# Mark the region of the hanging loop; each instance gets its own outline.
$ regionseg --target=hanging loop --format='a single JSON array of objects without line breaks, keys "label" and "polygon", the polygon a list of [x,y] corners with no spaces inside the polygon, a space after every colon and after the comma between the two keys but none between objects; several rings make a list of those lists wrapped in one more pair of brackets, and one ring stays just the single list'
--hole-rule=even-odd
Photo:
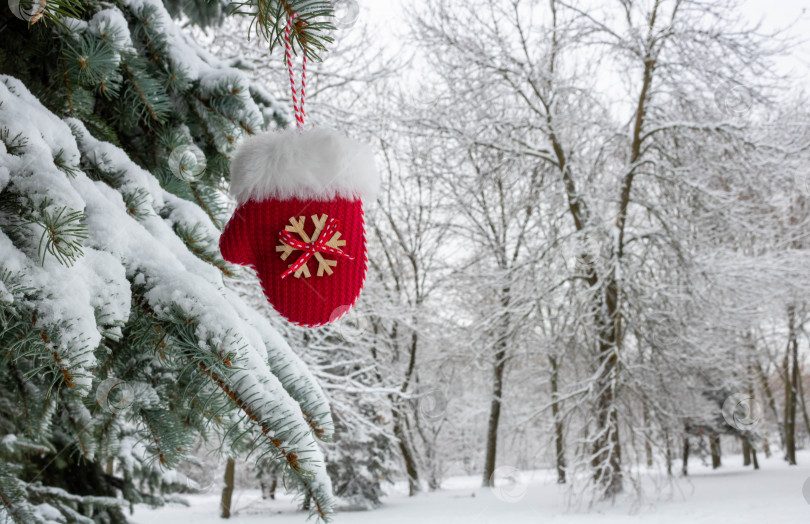
[{"label": "hanging loop", "polygon": [[306,49],[302,44],[302,66],[301,79],[300,100],[298,95],[293,67],[292,56],[291,31],[292,27],[299,15],[295,13],[288,17],[285,33],[286,59],[290,80],[293,106],[293,110],[297,128],[302,129],[304,125],[304,119],[305,115],[304,108],[304,102],[306,94],[306,77],[307,55]]}]

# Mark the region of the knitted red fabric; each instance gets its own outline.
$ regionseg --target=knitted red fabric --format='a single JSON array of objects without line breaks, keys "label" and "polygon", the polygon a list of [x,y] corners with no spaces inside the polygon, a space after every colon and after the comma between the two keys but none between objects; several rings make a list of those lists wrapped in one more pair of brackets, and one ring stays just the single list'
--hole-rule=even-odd
[{"label": "knitted red fabric", "polygon": [[[291,322],[308,327],[315,327],[337,320],[351,308],[359,297],[365,279],[367,268],[364,215],[361,200],[336,199],[327,201],[300,200],[294,199],[281,201],[270,199],[259,202],[249,201],[239,206],[227,225],[220,239],[220,249],[225,260],[236,264],[253,267],[258,273],[266,298],[280,314]],[[318,262],[313,256],[307,263],[311,276],[307,278],[302,274],[298,279],[291,274],[282,280],[281,276],[301,255],[303,251],[295,251],[284,261],[275,248],[280,245],[279,234],[290,222],[290,218],[305,217],[305,232],[311,236],[315,228],[311,217],[324,215],[339,220],[338,230],[346,244],[340,248],[354,259],[323,254],[323,258],[337,261],[337,265],[331,268],[334,273],[317,276]]]}]

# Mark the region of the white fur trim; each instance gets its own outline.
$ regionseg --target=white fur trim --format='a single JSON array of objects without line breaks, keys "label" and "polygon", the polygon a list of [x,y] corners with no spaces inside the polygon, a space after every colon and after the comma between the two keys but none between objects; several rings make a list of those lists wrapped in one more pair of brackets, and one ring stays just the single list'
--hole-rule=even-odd
[{"label": "white fur trim", "polygon": [[294,198],[320,200],[329,200],[339,197],[371,201],[376,198],[380,183],[372,153],[369,147],[327,129],[313,129],[309,130],[287,129],[289,130],[267,132],[246,138],[238,147],[231,164],[231,193],[240,204],[250,200],[260,201],[270,198],[284,200]]}]

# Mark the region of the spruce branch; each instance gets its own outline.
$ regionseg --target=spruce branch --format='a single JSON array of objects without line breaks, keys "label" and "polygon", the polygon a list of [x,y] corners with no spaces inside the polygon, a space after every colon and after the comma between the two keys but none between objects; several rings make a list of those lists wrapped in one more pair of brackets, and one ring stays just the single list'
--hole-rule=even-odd
[{"label": "spruce branch", "polygon": [[73,82],[91,89],[97,89],[100,93],[108,98],[117,97],[120,81],[117,71],[119,64],[119,56],[106,40],[86,35],[82,35],[78,42],[67,41],[64,46],[63,55],[65,63],[65,72]]},{"label": "spruce branch", "polygon": [[175,233],[181,238],[188,249],[200,259],[214,266],[221,271],[225,277],[232,278],[234,275],[233,269],[222,258],[217,245],[208,239],[197,223],[191,227],[179,224],[174,227]]},{"label": "spruce branch", "polygon": [[27,501],[26,484],[15,476],[19,468],[0,460],[0,495],[0,501],[3,505],[4,513],[7,513],[15,523],[26,524],[26,523],[35,522],[34,509]]},{"label": "spruce branch", "polygon": [[7,153],[9,154],[18,156],[23,153],[28,142],[28,139],[20,132],[13,136],[10,136],[10,130],[4,127],[0,129],[0,141],[2,141],[5,146]]},{"label": "spruce branch", "polygon": [[145,189],[141,188],[135,188],[134,190],[125,192],[122,191],[122,196],[128,213],[135,218],[141,220],[153,214],[152,209],[149,205],[149,195]]},{"label": "spruce branch", "polygon": [[[308,461],[300,455],[307,450],[293,447],[305,436],[300,433],[294,433],[296,424],[291,421],[274,425],[275,420],[259,412],[256,403],[262,395],[261,390],[246,394],[240,387],[246,377],[234,378],[241,360],[237,357],[241,352],[230,347],[211,350],[222,344],[198,340],[196,319],[188,317],[177,305],[168,306],[169,311],[161,315],[156,314],[146,303],[138,299],[139,307],[155,321],[164,324],[173,349],[190,362],[220,390],[225,394],[228,399],[252,421],[267,439],[275,453],[280,456],[301,481],[314,493],[310,484],[313,473],[302,466]],[[314,498],[317,514],[322,518],[326,519],[330,513],[329,507],[329,494],[319,494]],[[270,413],[277,411],[278,407],[273,406]],[[210,349],[201,350],[202,346]]]},{"label": "spruce branch", "polygon": [[15,9],[16,11],[15,16],[26,19],[29,25],[33,25],[50,21],[63,28],[68,29],[63,20],[68,17],[80,19],[86,6],[86,2],[79,0],[21,0]]},{"label": "spruce branch", "polygon": [[[251,114],[244,111],[244,103],[239,97],[244,87],[238,85],[239,77],[224,76],[207,96],[195,93],[195,99],[210,112],[236,126],[249,135],[256,134],[262,123],[245,119]],[[227,142],[232,142],[238,137],[228,136],[226,131]]]},{"label": "spruce branch", "polygon": [[130,55],[122,64],[122,68],[128,81],[122,97],[123,107],[136,108],[134,115],[137,121],[149,124],[161,124],[165,122],[171,110],[171,103],[167,93],[161,84],[151,76],[140,58]]},{"label": "spruce branch", "polygon": [[53,159],[54,165],[64,173],[71,178],[75,178],[80,170],[79,166],[72,165],[68,164],[65,158],[65,153],[64,149],[59,149]]},{"label": "spruce branch", "polygon": [[220,229],[224,228],[225,222],[222,218],[222,206],[217,199],[218,195],[213,195],[203,187],[198,187],[197,184],[191,183],[189,187],[195,201],[206,213],[213,223]]},{"label": "spruce branch", "polygon": [[88,238],[87,226],[83,223],[84,213],[80,211],[71,211],[66,207],[59,208],[54,211],[49,210],[49,202],[46,200],[41,204],[37,213],[30,216],[30,221],[40,226],[43,230],[40,239],[37,252],[40,259],[40,263],[44,265],[47,253],[51,255],[62,265],[71,266],[77,259],[83,255],[83,241]]},{"label": "spruce branch", "polygon": [[300,464],[298,455],[291,451],[286,450],[279,439],[269,436],[270,430],[252,410],[247,402],[243,400],[241,396],[237,390],[231,387],[220,377],[213,371],[207,368],[203,362],[198,362],[201,371],[211,379],[248,417],[252,421],[257,424],[267,439],[284,459],[286,463],[299,477],[306,486],[306,490],[310,497],[315,503],[317,513],[320,518],[326,520],[331,512],[325,505],[321,496],[317,496],[313,489],[309,485],[306,470],[302,470]]},{"label": "spruce branch", "polygon": [[305,51],[310,58],[317,61],[321,60],[319,53],[326,51],[326,45],[334,41],[328,32],[334,30],[335,26],[332,21],[334,17],[334,8],[332,2],[325,0],[247,0],[230,3],[234,13],[254,17],[251,23],[251,30],[269,43],[271,51],[283,42],[288,17],[299,15],[291,30],[291,42],[293,46]]}]

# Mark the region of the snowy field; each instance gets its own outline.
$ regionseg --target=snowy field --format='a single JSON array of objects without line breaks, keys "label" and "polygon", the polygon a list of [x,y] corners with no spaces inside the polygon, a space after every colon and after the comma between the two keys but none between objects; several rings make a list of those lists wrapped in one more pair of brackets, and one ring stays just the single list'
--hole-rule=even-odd
[{"label": "snowy field", "polygon": [[[627,503],[618,503],[591,513],[577,512],[566,508],[564,491],[550,481],[547,472],[525,472],[519,482],[492,490],[478,487],[480,480],[476,477],[448,478],[442,491],[409,498],[403,491],[404,486],[394,486],[383,507],[376,511],[339,513],[334,520],[338,524],[535,524],[550,522],[557,524],[621,523],[690,524],[723,524],[810,523],[810,492],[810,450],[798,455],[799,467],[789,467],[777,456],[761,460],[762,470],[742,469],[740,456],[723,456],[724,466],[716,472],[694,461],[690,478],[680,480],[671,496],[637,507]],[[232,523],[253,523],[294,524],[306,522],[306,515],[296,511],[290,500],[262,501],[258,491],[241,491],[234,494]],[[219,493],[187,497],[192,507],[174,505],[155,510],[139,506],[132,519],[136,524],[223,523],[218,516]]]}]

